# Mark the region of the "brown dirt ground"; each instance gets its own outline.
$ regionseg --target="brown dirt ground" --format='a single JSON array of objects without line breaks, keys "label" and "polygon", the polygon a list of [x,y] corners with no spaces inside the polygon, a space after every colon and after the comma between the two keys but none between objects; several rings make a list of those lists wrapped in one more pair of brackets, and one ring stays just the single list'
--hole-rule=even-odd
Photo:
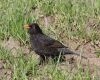
[{"label": "brown dirt ground", "polygon": [[[73,50],[80,53],[84,56],[87,57],[87,61],[86,59],[79,58],[81,57],[66,55],[66,60],[68,60],[72,59],[73,56],[75,61],[73,62],[77,62],[74,64],[78,64],[76,63],[81,62],[85,71],[87,64],[89,64],[90,68],[90,72],[92,76],[95,72],[94,66],[95,68],[95,65],[98,69],[100,66],[100,58],[97,58],[96,53],[95,55],[95,50],[99,47],[94,47],[91,42],[88,42],[88,43],[76,41],[70,40],[67,39],[65,43],[67,43],[65,44],[69,46],[67,47],[69,47]],[[3,41],[1,45],[5,48],[9,50],[11,50],[11,52],[14,56],[15,58],[17,55],[17,50],[18,52],[20,48],[26,56],[27,54],[28,56],[29,51],[30,53],[29,46],[20,46],[20,43],[11,37],[10,37],[8,41]],[[8,77],[8,80],[12,79],[11,78],[11,70],[7,69],[4,69],[3,66],[4,64],[2,60],[0,60],[0,79],[2,79],[2,76],[5,75],[5,77]],[[98,72],[100,76],[100,68],[98,71]],[[62,65],[61,67],[63,68],[66,67]],[[75,67],[75,66],[76,65],[72,66]],[[33,56],[34,58],[34,55]]]}]

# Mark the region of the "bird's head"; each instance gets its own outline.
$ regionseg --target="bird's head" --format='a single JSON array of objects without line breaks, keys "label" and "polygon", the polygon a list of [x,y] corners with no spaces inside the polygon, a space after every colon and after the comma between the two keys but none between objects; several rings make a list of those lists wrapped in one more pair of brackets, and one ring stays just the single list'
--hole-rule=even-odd
[{"label": "bird's head", "polygon": [[35,34],[40,34],[38,33],[43,34],[42,31],[37,23],[30,23],[32,24],[28,24],[24,25],[24,28],[28,29],[28,33],[32,35]]}]

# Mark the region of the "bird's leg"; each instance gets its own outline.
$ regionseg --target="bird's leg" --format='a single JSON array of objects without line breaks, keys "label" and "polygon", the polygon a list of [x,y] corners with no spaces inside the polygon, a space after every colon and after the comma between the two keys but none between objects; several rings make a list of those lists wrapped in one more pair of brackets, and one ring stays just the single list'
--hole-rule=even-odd
[{"label": "bird's leg", "polygon": [[47,57],[44,55],[40,55],[40,64],[39,62],[40,65],[45,63],[46,61],[47,63]]}]

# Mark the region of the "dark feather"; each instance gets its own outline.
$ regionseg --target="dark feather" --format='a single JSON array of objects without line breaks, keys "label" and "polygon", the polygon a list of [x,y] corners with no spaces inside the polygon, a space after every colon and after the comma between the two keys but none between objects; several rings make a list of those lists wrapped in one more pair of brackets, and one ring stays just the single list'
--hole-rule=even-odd
[{"label": "dark feather", "polygon": [[63,55],[68,54],[73,54],[80,55],[78,54],[77,54],[72,51],[68,49],[69,48],[63,45],[63,44],[56,40],[52,38],[51,38],[43,33],[38,24],[34,23],[33,23],[29,25],[30,27],[28,31],[30,35],[30,37],[32,48],[36,53],[42,57],[44,56],[48,57],[53,56],[54,57],[55,56],[59,56],[59,54]]}]

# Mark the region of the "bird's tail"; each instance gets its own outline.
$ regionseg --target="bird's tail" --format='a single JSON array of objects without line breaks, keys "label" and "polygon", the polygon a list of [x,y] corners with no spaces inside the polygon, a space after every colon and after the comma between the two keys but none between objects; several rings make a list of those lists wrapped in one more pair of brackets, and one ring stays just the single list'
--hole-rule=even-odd
[{"label": "bird's tail", "polygon": [[61,53],[65,54],[63,55],[68,55],[66,54],[71,55],[76,55],[81,57],[85,59],[87,59],[87,58],[79,53],[74,52],[70,50],[67,48],[68,49],[63,49]]}]

